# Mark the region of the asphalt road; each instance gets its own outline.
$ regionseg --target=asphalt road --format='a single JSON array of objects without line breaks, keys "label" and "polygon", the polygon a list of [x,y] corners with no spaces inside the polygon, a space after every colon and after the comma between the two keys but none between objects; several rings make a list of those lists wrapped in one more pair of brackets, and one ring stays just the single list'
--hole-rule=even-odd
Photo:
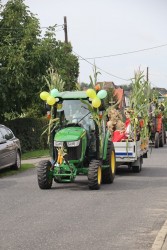
[{"label": "asphalt road", "polygon": [[36,169],[31,170],[17,175],[0,179],[0,250],[101,250],[150,250],[157,234],[167,218],[167,145],[163,148],[157,149],[153,149],[148,159],[144,159],[143,169],[141,173],[135,174],[131,172],[126,168],[121,168],[116,176],[113,184],[109,185],[102,185],[101,190],[97,191],[90,191],[88,188],[87,177],[83,176],[77,177],[76,182],[72,184],[61,184],[53,183],[53,188],[50,190],[40,190],[37,184]]}]

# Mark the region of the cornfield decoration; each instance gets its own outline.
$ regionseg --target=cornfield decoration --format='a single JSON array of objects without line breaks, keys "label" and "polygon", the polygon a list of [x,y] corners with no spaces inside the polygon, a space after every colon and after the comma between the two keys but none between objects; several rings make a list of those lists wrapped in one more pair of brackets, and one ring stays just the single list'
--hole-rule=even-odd
[{"label": "cornfield decoration", "polygon": [[[130,97],[130,114],[131,126],[133,134],[133,140],[137,140],[139,134],[140,134],[140,138],[143,143],[148,143],[149,135],[149,126],[148,128],[149,120],[149,113],[151,90],[150,84],[149,82],[145,80],[143,73],[139,69],[135,74],[133,79],[132,80],[132,91]],[[141,125],[142,122],[142,127]]]},{"label": "cornfield decoration", "polygon": [[[51,92],[52,89],[56,89],[60,92],[62,92],[64,90],[64,86],[65,84],[61,78],[61,77],[57,72],[57,71],[52,68],[54,67],[50,67],[47,71],[47,76],[44,76],[44,78],[48,87],[49,91]],[[49,122],[47,126],[47,127],[42,134],[48,133],[48,138],[47,142],[49,145],[51,137],[51,132],[55,125],[59,123],[59,118],[54,118],[53,114],[54,112],[54,107],[52,104],[50,107],[50,117]]]}]

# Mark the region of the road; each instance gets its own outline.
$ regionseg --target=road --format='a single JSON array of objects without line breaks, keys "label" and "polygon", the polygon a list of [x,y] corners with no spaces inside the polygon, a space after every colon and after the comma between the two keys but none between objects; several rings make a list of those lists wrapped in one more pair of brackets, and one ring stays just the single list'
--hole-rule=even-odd
[{"label": "road", "polygon": [[52,190],[40,190],[37,184],[36,168],[20,174],[0,179],[0,199],[1,203],[0,214],[0,250],[95,250],[150,250],[157,234],[163,225],[167,218],[167,146],[159,149],[153,149],[148,159],[144,159],[143,169],[141,173],[137,174],[132,173],[126,168],[121,168],[116,176],[113,184],[109,185],[103,185],[99,191],[89,191],[87,183],[87,177],[83,176],[78,177],[75,183],[71,184],[58,184],[54,183]]}]

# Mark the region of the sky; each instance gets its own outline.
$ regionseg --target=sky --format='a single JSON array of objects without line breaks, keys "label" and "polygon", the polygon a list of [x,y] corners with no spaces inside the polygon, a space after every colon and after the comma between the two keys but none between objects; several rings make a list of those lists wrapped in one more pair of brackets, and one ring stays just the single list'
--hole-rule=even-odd
[{"label": "sky", "polygon": [[[42,30],[46,27],[58,24],[56,35],[57,40],[64,41],[65,37],[64,31],[62,26],[64,23],[64,18],[66,15],[67,23],[68,41],[72,43],[73,53],[79,57],[80,72],[78,80],[80,82],[90,83],[89,75],[93,77],[93,65],[95,64],[99,73],[97,81],[113,81],[116,85],[129,84],[134,76],[134,72],[140,69],[146,77],[147,67],[148,69],[148,77],[153,87],[167,88],[167,34],[166,30],[167,20],[167,0],[24,0],[24,3],[28,6],[30,11],[39,19]],[[4,5],[8,0],[1,0]]]}]

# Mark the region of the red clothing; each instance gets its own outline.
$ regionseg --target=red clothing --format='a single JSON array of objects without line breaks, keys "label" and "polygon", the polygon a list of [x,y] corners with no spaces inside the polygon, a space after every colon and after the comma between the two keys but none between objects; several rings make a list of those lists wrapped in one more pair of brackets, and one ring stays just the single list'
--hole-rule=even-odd
[{"label": "red clothing", "polygon": [[124,132],[123,132],[119,130],[115,130],[113,133],[113,136],[112,141],[115,142],[119,142],[123,139],[126,139],[127,138]]},{"label": "red clothing", "polygon": [[112,141],[115,142],[119,142],[123,139],[127,139],[128,137],[130,123],[130,119],[128,119],[130,118],[126,119],[125,124],[125,132],[123,132],[120,130],[115,130],[113,133]]}]

